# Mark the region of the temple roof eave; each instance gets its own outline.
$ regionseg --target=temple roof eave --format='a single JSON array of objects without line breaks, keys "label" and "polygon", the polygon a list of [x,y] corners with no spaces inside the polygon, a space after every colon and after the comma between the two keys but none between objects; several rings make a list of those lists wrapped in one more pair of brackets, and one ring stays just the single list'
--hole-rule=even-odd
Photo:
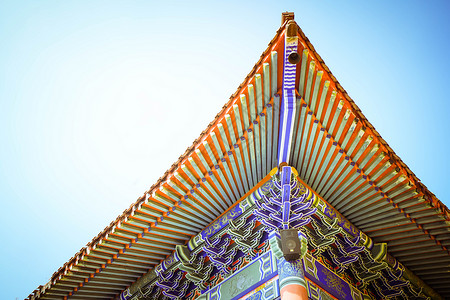
[{"label": "temple roof eave", "polygon": [[[192,220],[193,228],[181,230],[182,224],[177,224],[182,217],[189,218],[200,212],[217,212],[214,203],[224,206],[214,193],[224,193],[229,197],[233,195],[239,199],[237,195],[240,191],[231,186],[230,174],[237,183],[236,175],[241,173],[240,168],[246,168],[233,160],[243,143],[248,143],[247,138],[256,138],[258,132],[244,131],[244,140],[236,140],[237,149],[232,148],[225,150],[233,153],[224,156],[225,161],[220,161],[221,156],[214,150],[211,155],[219,159],[208,171],[214,174],[204,176],[205,182],[195,190],[201,202],[198,207],[189,203],[189,199],[174,199],[173,195],[179,197],[181,192],[168,183],[175,182],[177,189],[181,188],[186,193],[190,193],[180,180],[184,180],[195,188],[202,180],[195,182],[197,172],[194,167],[203,164],[197,151],[201,148],[204,156],[208,156],[205,142],[212,147],[214,142],[210,135],[218,133],[219,147],[225,147],[218,129],[219,124],[226,124],[225,118],[227,114],[237,117],[232,111],[235,104],[241,105],[241,95],[247,95],[249,86],[258,88],[258,84],[255,80],[255,75],[263,73],[263,65],[271,63],[271,53],[278,47],[283,36],[286,20],[243,82],[215,118],[193,143],[150,189],[118,217],[62,267],[52,275],[51,280],[28,297],[32,299],[57,286],[73,270],[83,262],[93,259],[100,266],[95,270],[94,275],[100,273],[107,266],[129,266],[140,267],[139,263],[144,263],[137,254],[127,250],[136,245],[144,244],[143,251],[161,256],[168,255],[176,244],[183,244],[194,235],[196,229],[206,226],[215,220],[205,217]],[[300,28],[298,28],[298,33],[309,52],[316,62],[331,80],[337,92],[343,97],[362,127],[367,128],[374,140],[382,147],[392,164],[398,167],[398,171],[406,177],[410,185],[409,190],[416,192],[413,205],[408,205],[409,197],[401,201],[401,205],[394,203],[401,211],[396,213],[404,228],[414,226],[422,231],[423,239],[432,242],[433,246],[437,245],[439,249],[448,251],[446,247],[450,245],[439,241],[448,231],[450,219],[450,210],[437,199],[395,153],[375,129],[333,75]],[[408,234],[396,233],[394,229],[385,229],[383,221],[378,221],[373,223],[365,223],[363,227],[367,230],[369,235],[374,231],[379,230],[375,239],[382,241],[399,234],[402,241],[408,239]],[[118,242],[117,251],[113,249],[111,255],[101,254],[101,248],[108,244],[108,240]],[[150,269],[157,264],[159,258],[144,265]],[[79,287],[71,288],[76,292],[90,280],[78,282]],[[390,213],[394,211],[380,202],[380,207]],[[229,119],[234,130],[238,130],[235,119]],[[257,116],[256,125],[262,118],[266,118],[264,109],[261,116]],[[182,179],[176,177],[177,172],[183,173]],[[134,279],[125,282],[126,286],[132,284]],[[189,166],[185,172],[180,169],[185,165]],[[230,133],[225,131],[226,139],[230,139]],[[221,186],[222,191],[216,190],[215,185]],[[419,207],[418,211],[413,211],[412,206]],[[212,164],[208,157],[205,164]],[[396,250],[400,257],[403,250]],[[407,214],[408,218],[404,218],[402,214]],[[280,87],[275,87],[277,94]],[[427,224],[438,224],[433,227]],[[251,124],[248,130],[253,128]],[[214,166],[220,166],[216,170]]]}]

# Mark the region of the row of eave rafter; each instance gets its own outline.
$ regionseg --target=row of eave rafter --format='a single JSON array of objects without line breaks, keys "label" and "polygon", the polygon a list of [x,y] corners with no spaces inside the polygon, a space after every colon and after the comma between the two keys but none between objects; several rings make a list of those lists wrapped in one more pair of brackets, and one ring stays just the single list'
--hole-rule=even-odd
[{"label": "row of eave rafter", "polygon": [[[83,261],[93,260],[94,265],[79,274],[87,274],[95,269],[95,274],[115,265],[128,267],[144,253],[154,257],[143,269],[136,266],[136,275],[155,264],[159,259],[171,252],[175,244],[181,244],[214,220],[226,206],[243,196],[243,192],[267,171],[275,161],[277,142],[277,98],[272,96],[279,93],[279,77],[273,80],[277,65],[275,52],[283,33],[282,26],[257,64],[223,110],[171,169],[148,191],[64,266],[54,274],[44,290],[49,288],[71,272],[76,273],[76,266]],[[413,222],[427,236],[431,236],[442,249],[448,250],[436,237],[448,227],[439,226],[427,228],[435,223],[436,209],[444,221],[450,220],[449,210],[431,194],[395,154],[365,118],[325,65],[299,28],[302,46],[307,50],[305,64],[316,79],[307,75],[302,63],[299,78],[305,85],[299,85],[302,112],[313,121],[307,125],[316,128],[317,136],[323,134],[316,156],[323,149],[326,138],[330,140],[326,147],[334,147],[331,158],[336,158],[341,149],[340,160],[348,158],[355,170],[346,175],[343,182],[353,189],[351,193],[353,206],[344,205],[336,196],[329,202],[349,214],[359,211],[359,215],[354,215],[355,220],[363,214],[377,216],[376,211],[391,212],[393,207],[401,213],[402,226],[408,226]],[[260,128],[261,118],[268,118],[269,114],[273,125],[272,146],[266,153],[266,158],[256,158],[259,162],[255,169],[258,174],[249,174],[247,170],[252,169],[251,158],[243,158],[250,166],[239,166],[235,159],[238,150],[241,157],[245,154],[242,144],[248,142]],[[318,157],[306,162],[306,153],[296,152],[297,167],[308,180],[314,173],[314,183],[323,161],[316,167]],[[359,165],[364,184],[378,190],[369,195],[363,196],[367,189],[357,195],[353,177]],[[319,100],[319,84],[315,90],[311,84],[320,78],[322,90],[325,84],[335,98],[332,106]],[[316,182],[322,193],[329,196],[336,179],[328,185],[323,176]],[[386,230],[382,220],[371,225],[355,222],[370,233],[377,230]],[[251,102],[252,94],[255,112],[247,111],[248,118],[236,118],[245,114],[243,104],[248,98]],[[401,191],[392,196],[384,187],[400,180]],[[365,150],[356,158],[352,157],[353,153],[365,145]],[[307,138],[305,151],[314,149],[311,140]],[[425,209],[414,209],[418,201],[429,206]],[[192,189],[200,201],[191,203],[194,195],[189,195]],[[270,84],[257,82],[271,76]],[[249,91],[249,87],[261,91],[255,95]],[[336,122],[334,117],[339,106],[341,106]],[[348,137],[342,133],[351,130],[352,134]],[[350,152],[351,142],[358,141]],[[381,174],[379,164],[386,168]],[[367,172],[367,165],[374,167]],[[259,105],[262,95],[264,104]],[[109,260],[117,264],[108,265]],[[77,292],[79,286],[71,288]],[[190,218],[187,223],[183,218]],[[426,218],[431,218],[428,224]],[[404,222],[405,218],[411,222]]]},{"label": "row of eave rafter", "polygon": [[[161,238],[160,243],[167,240],[167,236],[174,235],[182,240],[173,240],[174,244],[181,243],[193,235],[194,231],[190,232],[184,237],[177,234],[177,230],[186,230],[186,226],[193,226],[197,231],[214,220],[210,215],[218,216],[232,202],[224,204],[216,201],[214,207],[211,200],[218,200],[211,195],[218,195],[218,191],[211,191],[211,184],[220,185],[222,189],[221,193],[227,195],[229,201],[234,202],[244,194],[244,188],[238,186],[243,182],[243,171],[248,181],[245,188],[249,189],[254,180],[259,181],[271,166],[272,156],[264,160],[264,168],[258,167],[258,174],[247,174],[248,165],[244,172],[242,166],[233,168],[223,166],[233,164],[233,158],[248,138],[254,138],[253,131],[261,130],[259,126],[262,118],[265,123],[266,108],[261,102],[261,75],[256,73],[253,84],[247,84],[247,97],[256,107],[249,107],[248,118],[239,121],[239,116],[244,114],[242,106],[246,99],[241,92],[235,100],[239,104],[233,106],[233,111],[228,110],[220,120],[216,120],[214,128],[217,132],[210,131],[209,145],[204,138],[202,143],[197,143],[195,151],[191,151],[189,157],[179,161],[179,167],[177,171],[171,170],[170,175],[166,173],[163,180],[159,180],[159,187],[154,186],[128,210],[107,228],[93,241],[53,276],[51,283],[55,285],[59,281],[72,282],[71,277],[80,278],[84,275],[70,276],[76,274],[89,274],[92,268],[80,273],[76,266],[83,261],[94,261],[98,263],[94,273],[86,277],[91,278],[93,274],[108,274],[107,270],[108,264],[122,262],[123,256],[127,262],[123,265],[131,266],[129,262],[135,260],[136,255],[127,259],[127,250],[148,238],[148,231],[152,234],[165,227],[166,231],[160,233]],[[184,209],[184,205],[190,197],[185,195],[198,188],[204,189],[208,195],[201,194],[202,200],[199,205],[191,205],[188,209]],[[193,222],[184,223],[177,227],[169,225],[172,216],[179,214],[181,211],[184,217],[188,216],[197,217]],[[81,287],[87,287],[83,284],[91,281],[84,278],[64,287],[72,286],[73,290],[68,294],[72,297],[79,293]],[[269,73],[268,62],[263,67],[265,76],[275,75]],[[117,242],[117,238],[121,240],[123,248],[117,243],[112,247],[111,243]],[[181,199],[173,199],[173,195],[181,196]],[[206,161],[201,153],[208,154]],[[252,93],[256,85],[256,96]],[[210,178],[215,178],[217,182],[211,182]],[[203,215],[203,219],[199,220],[198,215]],[[271,53],[271,59],[274,60],[274,53]],[[265,96],[264,102],[271,97]],[[203,146],[203,152],[198,150]],[[261,149],[256,149],[259,155]],[[182,218],[176,218],[177,223]],[[263,159],[258,157],[259,163]],[[204,177],[199,176],[200,171]],[[209,185],[210,190],[204,186]],[[153,235],[150,239],[156,239]],[[271,105],[267,103],[270,110]],[[208,172],[205,166],[210,169]]]}]

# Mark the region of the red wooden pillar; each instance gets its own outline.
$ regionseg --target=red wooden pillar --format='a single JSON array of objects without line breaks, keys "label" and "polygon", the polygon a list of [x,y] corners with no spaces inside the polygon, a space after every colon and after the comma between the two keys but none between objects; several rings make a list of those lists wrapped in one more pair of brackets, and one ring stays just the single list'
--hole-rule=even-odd
[{"label": "red wooden pillar", "polygon": [[281,294],[281,300],[306,300],[308,299],[308,295],[305,287],[300,285],[291,284],[282,288],[280,292]]}]

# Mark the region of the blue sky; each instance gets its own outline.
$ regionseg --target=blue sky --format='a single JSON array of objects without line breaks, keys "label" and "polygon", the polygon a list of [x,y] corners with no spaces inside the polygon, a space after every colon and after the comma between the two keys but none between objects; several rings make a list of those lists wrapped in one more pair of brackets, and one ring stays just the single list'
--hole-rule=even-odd
[{"label": "blue sky", "polygon": [[424,184],[446,205],[450,205],[448,142],[450,103],[448,97],[450,38],[450,4],[445,1],[377,1],[371,4],[352,1],[296,1],[167,2],[155,1],[0,1],[0,156],[0,195],[1,205],[0,232],[3,244],[0,250],[0,299],[22,299],[40,284],[45,284],[53,273],[148,189],[178,158],[214,117],[249,72],[279,27],[281,11],[294,11],[298,23],[339,81],[381,135]]}]

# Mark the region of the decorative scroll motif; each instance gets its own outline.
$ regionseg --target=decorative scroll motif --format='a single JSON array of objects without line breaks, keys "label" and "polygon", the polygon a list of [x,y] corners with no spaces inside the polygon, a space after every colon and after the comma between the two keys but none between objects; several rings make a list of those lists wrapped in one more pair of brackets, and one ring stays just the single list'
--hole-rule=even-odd
[{"label": "decorative scroll motif", "polygon": [[251,256],[256,256],[258,252],[256,249],[260,244],[260,241],[263,234],[263,230],[257,230],[256,232],[252,232],[255,226],[256,218],[246,224],[245,218],[242,218],[237,221],[230,221],[230,227],[228,233],[232,238],[242,252]]},{"label": "decorative scroll motif", "polygon": [[[220,300],[238,299],[244,296],[262,284],[273,278],[276,274],[276,269],[274,259],[271,252],[269,251],[255,259],[250,263],[230,277],[226,279],[218,285],[209,290],[198,298],[200,300],[207,300],[211,299]],[[250,297],[246,299],[272,299],[278,296],[280,294],[274,286],[269,286],[269,290],[266,290],[268,298],[258,298]]]},{"label": "decorative scroll motif", "polygon": [[323,269],[323,273],[325,276],[324,281],[329,288],[336,291],[342,298],[345,298],[345,293],[343,290],[344,285],[342,280],[333,273],[329,270],[327,269]]},{"label": "decorative scroll motif", "polygon": [[306,283],[304,279],[304,271],[302,259],[299,259],[293,262],[287,261],[282,257],[277,260],[278,270],[280,286],[280,291],[283,287],[294,284],[295,285],[299,285],[305,287]]},{"label": "decorative scroll motif", "polygon": [[240,215],[242,214],[242,210],[240,206],[241,205],[236,205],[235,207],[231,208],[228,212],[218,219],[213,223],[202,231],[201,234],[202,238],[206,240],[207,238],[211,237],[216,233],[222,229],[227,225],[229,224],[229,222],[235,219]]},{"label": "decorative scroll motif", "polygon": [[388,286],[389,289],[399,288],[402,287],[407,286],[411,283],[401,280],[402,275],[404,270],[403,265],[402,267],[397,269],[398,270],[393,270],[389,268],[387,268],[383,271],[384,275],[385,275],[383,279],[384,283]]},{"label": "decorative scroll motif", "polygon": [[359,230],[347,220],[333,208],[328,204],[324,202],[322,202],[324,205],[323,213],[328,217],[333,220],[336,220],[337,224],[342,228],[348,233],[352,235],[354,237],[358,235],[359,234]]},{"label": "decorative scroll motif", "polygon": [[[191,250],[192,242],[186,246],[176,246],[175,260],[179,262],[178,268],[186,272],[186,278],[195,284],[195,289],[190,291],[188,299],[195,299],[195,295],[200,295],[205,289],[216,285],[228,278],[232,272],[234,273],[243,268],[251,262],[251,257],[267,252],[268,242],[261,242],[264,232],[264,226],[260,225],[256,227],[256,219],[252,216],[248,217],[241,208],[241,213],[235,219],[229,218],[225,221],[227,222],[226,230],[217,232],[211,236],[204,235],[204,240],[202,237],[202,244]],[[209,261],[205,262],[205,257],[209,257]]]},{"label": "decorative scroll motif", "polygon": [[240,299],[241,300],[270,300],[274,299],[280,295],[279,285],[278,278],[275,277],[255,289]]},{"label": "decorative scroll motif", "polygon": [[235,248],[228,247],[230,244],[230,238],[226,237],[218,237],[214,238],[205,238],[205,246],[203,246],[203,250],[208,256],[211,261],[217,268],[221,273],[225,274],[229,274],[231,271],[231,267],[230,267],[234,260],[236,253],[237,249]]},{"label": "decorative scroll motif", "polygon": [[383,297],[383,299],[391,298],[396,297],[400,297],[407,298],[407,296],[402,289],[394,288],[390,287],[390,286],[383,277],[380,280],[376,281],[374,285],[376,290],[379,295]]},{"label": "decorative scroll motif", "polygon": [[359,259],[358,253],[366,249],[364,246],[358,246],[359,240],[359,236],[352,240],[351,240],[345,235],[341,236],[336,234],[335,246],[336,244],[337,248],[331,247],[328,248],[328,252],[333,262],[337,265],[336,272],[340,273],[347,269],[349,265]]},{"label": "decorative scroll motif", "polygon": [[[385,299],[394,298],[398,298],[409,299],[411,294],[418,299],[430,299],[423,294],[421,289],[416,288],[408,281],[403,280],[402,277],[405,270],[404,267],[397,262],[395,262],[390,268],[386,268],[382,270],[382,275],[373,285],[376,291],[379,296]],[[385,261],[389,261],[393,257],[387,256],[386,257]]]},{"label": "decorative scroll motif", "polygon": [[[272,299],[279,294],[279,283],[301,278],[301,274],[292,271],[304,271],[306,281],[299,282],[309,290],[311,299],[328,299],[327,293],[339,299],[428,299],[419,282],[410,282],[404,278],[411,278],[401,264],[387,254],[386,244],[374,244],[370,238],[352,225],[328,204],[299,182],[296,171],[289,167],[284,167],[280,173],[272,172],[272,178],[253,193],[196,236],[190,240],[187,246],[176,246],[176,252],[140,279],[140,288],[130,287],[121,294],[121,300],[154,299],[162,300],[175,299],[233,299],[228,293],[238,294],[247,299]],[[293,265],[275,260],[283,256],[277,238],[279,228],[298,228],[301,242],[304,269],[299,267],[298,262]],[[262,269],[247,271],[253,274],[263,274],[264,279],[258,285],[249,283],[249,277],[235,277],[243,270],[249,269],[258,260]],[[270,285],[265,269],[267,264],[271,265],[274,285]],[[308,280],[327,292],[318,292],[318,288],[310,287]],[[278,262],[281,278],[276,278],[276,266]],[[263,261],[268,252],[273,262]],[[250,284],[254,291],[241,289]]]},{"label": "decorative scroll motif", "polygon": [[305,231],[308,237],[308,240],[311,245],[314,255],[317,255],[329,248],[329,246],[335,242],[335,235],[341,232],[341,227],[337,226],[337,219],[331,220],[333,221],[328,221],[326,217],[320,218],[315,217],[313,222],[311,222],[312,228],[308,227],[304,227]]},{"label": "decorative scroll motif", "polygon": [[[420,282],[416,282],[404,280],[404,276],[407,271],[403,265],[397,261],[390,255],[386,254],[383,260],[388,264],[389,268],[386,268],[384,273],[389,272],[388,277],[388,284],[394,288],[402,288],[408,299],[430,299],[430,297],[426,295],[423,287]],[[378,290],[376,291],[380,294]],[[400,283],[404,282],[405,284]]]},{"label": "decorative scroll motif", "polygon": [[183,272],[179,269],[175,271],[171,270],[167,272],[160,271],[156,270],[159,277],[159,279],[156,283],[157,286],[163,290],[163,295],[170,299],[178,299],[184,296],[189,285],[189,281],[183,280]]},{"label": "decorative scroll motif", "polygon": [[227,228],[229,225],[230,221],[240,218],[248,217],[252,213],[254,206],[254,202],[253,197],[248,197],[240,202],[239,204],[233,207],[227,212],[217,220],[207,227],[199,234],[197,235],[189,241],[188,246],[189,250],[199,249],[200,245],[204,243],[206,239],[215,235],[220,235],[226,232]]},{"label": "decorative scroll motif", "polygon": [[186,278],[193,282],[202,290],[206,288],[206,284],[209,278],[210,274],[212,270],[212,265],[204,266],[204,256],[198,256],[194,253],[191,253],[186,246],[177,245],[175,255],[180,263],[179,269],[186,272]]},{"label": "decorative scroll motif", "polygon": [[307,281],[307,288],[309,299],[314,300],[334,300],[335,298],[325,292],[320,288],[316,285],[311,282],[312,281]]},{"label": "decorative scroll motif", "polygon": [[324,289],[328,292],[333,296],[339,299],[351,300],[356,299],[364,299],[363,293],[344,280],[335,273],[331,271],[322,263],[315,258],[307,252],[303,259],[305,270],[305,277]]},{"label": "decorative scroll motif", "polygon": [[254,212],[260,222],[267,226],[267,231],[291,228],[299,228],[307,224],[311,221],[310,216],[316,212],[316,208],[310,208],[315,199],[314,194],[305,189],[298,181],[291,167],[283,167],[282,171],[280,175],[275,174],[272,179],[273,186],[269,190],[268,194],[262,194],[260,199],[256,201],[257,208]]},{"label": "decorative scroll motif", "polygon": [[[165,296],[162,293],[162,289],[160,288],[155,284],[156,285],[152,285],[149,289],[148,288],[144,294],[144,292],[140,290],[139,293],[139,298],[137,299],[159,299]],[[145,296],[147,295],[151,295],[151,297]]]},{"label": "decorative scroll motif", "polygon": [[257,192],[260,191],[264,194],[266,194],[270,192],[270,190],[273,186],[273,184],[272,180],[270,180],[268,181],[261,186],[257,191]]},{"label": "decorative scroll motif", "polygon": [[370,282],[381,277],[382,274],[380,272],[387,267],[387,263],[381,260],[385,257],[386,251],[386,244],[376,244],[370,252],[367,248],[359,254],[360,259],[350,266],[353,273],[358,280],[362,287],[364,287]]},{"label": "decorative scroll motif", "polygon": [[[208,287],[213,286],[229,277],[230,273],[246,267],[251,261],[246,258],[258,255],[256,254],[267,252],[268,242],[260,242],[264,234],[264,228],[261,224],[255,228],[256,222],[254,217],[247,218],[246,215],[241,215],[233,221],[228,219],[227,231],[221,231],[203,240],[202,244],[191,250],[189,246],[177,245],[175,253],[155,268],[155,279],[154,283],[146,287],[146,290],[141,294],[148,297],[155,288],[161,291],[161,296],[165,299],[195,299]],[[215,278],[213,283],[210,278]],[[205,261],[206,256],[210,259]],[[151,296],[150,299],[156,299]],[[234,239],[234,243],[230,242]]]},{"label": "decorative scroll motif", "polygon": [[428,297],[424,292],[423,294],[423,288],[419,288],[414,286],[415,285],[410,284],[408,287],[409,292],[417,299],[425,299],[429,300],[432,298]]}]

